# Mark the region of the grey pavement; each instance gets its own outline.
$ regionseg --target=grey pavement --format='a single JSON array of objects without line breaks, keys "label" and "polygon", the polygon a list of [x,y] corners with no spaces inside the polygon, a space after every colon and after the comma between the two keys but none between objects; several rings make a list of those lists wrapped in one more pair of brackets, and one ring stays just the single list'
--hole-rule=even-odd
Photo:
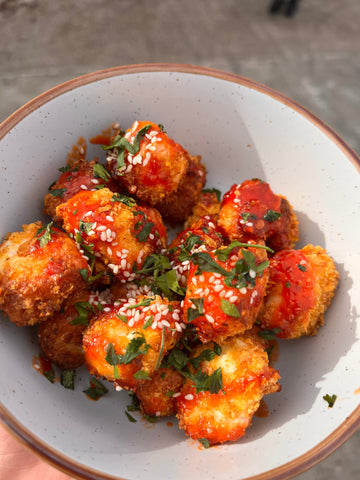
[{"label": "grey pavement", "polygon": [[[139,63],[164,62],[193,64],[220,69],[239,74],[270,86],[299,102],[331,126],[359,155],[360,149],[360,0],[302,0],[295,16],[290,19],[281,14],[269,15],[267,11],[270,0],[40,0],[0,0],[0,122],[26,102],[51,87],[82,74],[103,68]],[[323,462],[297,477],[300,480],[327,480],[337,478],[351,480],[360,479],[360,431]]]}]

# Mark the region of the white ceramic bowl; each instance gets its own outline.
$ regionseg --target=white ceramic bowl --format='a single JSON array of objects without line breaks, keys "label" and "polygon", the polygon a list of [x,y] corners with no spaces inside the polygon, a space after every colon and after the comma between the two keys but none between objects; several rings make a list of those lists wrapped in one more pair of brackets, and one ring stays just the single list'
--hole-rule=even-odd
[{"label": "white ceramic bowl", "polygon": [[[32,368],[32,358],[40,352],[32,329],[18,328],[2,317],[0,362],[1,416],[5,425],[43,457],[73,475],[91,479],[149,479],[160,478],[183,480],[192,478],[241,479],[285,479],[300,473],[328,455],[351,435],[360,424],[359,390],[360,352],[360,325],[359,321],[360,283],[359,160],[347,145],[325,124],[301,106],[271,89],[239,76],[198,67],[175,65],[142,65],[116,68],[93,73],[58,86],[25,105],[0,126],[0,237],[41,217],[43,197],[72,145],[82,136],[88,139],[117,120],[125,128],[138,118],[164,124],[168,134],[194,154],[201,154],[208,169],[208,185],[225,191],[235,182],[254,177],[261,177],[270,183],[274,191],[288,197],[299,218],[301,234],[299,246],[312,242],[325,247],[334,259],[341,276],[340,286],[326,317],[326,324],[315,337],[281,343],[281,352],[277,366],[282,376],[282,391],[265,398],[271,414],[265,418],[255,418],[245,437],[237,442],[202,451],[174,425],[170,428],[166,419],[150,426],[138,418],[138,423],[130,423],[124,412],[129,401],[127,393],[113,391],[96,402],[89,401],[81,391],[88,386],[89,377],[83,369],[74,392],[49,382]],[[338,398],[332,410],[322,398],[327,394],[336,394]],[[100,147],[90,146],[88,158],[102,154]]]}]

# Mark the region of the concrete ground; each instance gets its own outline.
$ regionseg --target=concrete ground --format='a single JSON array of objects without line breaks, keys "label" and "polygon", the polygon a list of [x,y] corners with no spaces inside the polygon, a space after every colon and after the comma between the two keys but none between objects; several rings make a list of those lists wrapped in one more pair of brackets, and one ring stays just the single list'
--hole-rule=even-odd
[{"label": "concrete ground", "polygon": [[[51,87],[79,75],[106,67],[139,63],[164,62],[195,64],[230,71],[258,81],[278,90],[304,105],[331,126],[360,155],[360,2],[356,0],[331,0],[321,1],[302,0],[295,16],[290,19],[282,14],[268,15],[269,0],[187,0],[0,0],[0,121],[26,102]],[[326,480],[337,478],[352,480],[360,478],[360,431],[322,463],[299,476],[299,480]]]}]

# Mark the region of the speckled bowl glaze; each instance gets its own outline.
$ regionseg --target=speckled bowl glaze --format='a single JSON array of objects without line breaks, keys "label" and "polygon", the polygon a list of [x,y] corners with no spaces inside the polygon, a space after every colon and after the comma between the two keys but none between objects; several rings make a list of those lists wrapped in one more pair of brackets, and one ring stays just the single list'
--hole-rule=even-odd
[{"label": "speckled bowl glaze", "polygon": [[[218,188],[224,192],[233,184],[257,176],[269,182],[275,192],[286,195],[299,217],[301,235],[299,247],[309,243],[322,245],[334,259],[341,276],[340,286],[326,317],[326,323],[316,337],[281,342],[278,368],[282,377],[282,391],[265,398],[270,414],[265,418],[255,418],[245,437],[237,442],[205,450],[189,439],[178,429],[176,419],[170,427],[168,418],[150,426],[139,417],[137,423],[130,423],[124,412],[129,402],[128,393],[112,391],[97,402],[89,401],[82,391],[89,383],[89,375],[82,369],[78,375],[75,392],[66,390],[58,383],[52,384],[34,370],[32,360],[39,352],[34,329],[16,327],[5,318],[1,319],[0,379],[2,420],[10,430],[44,458],[75,477],[90,479],[157,479],[180,480],[202,478],[222,480],[243,479],[263,480],[286,479],[298,474],[324,458],[348,438],[360,425],[360,325],[359,321],[360,285],[359,159],[337,134],[307,110],[276,91],[236,75],[194,66],[156,64],[114,68],[89,74],[61,85],[45,93],[18,110],[0,126],[0,237],[41,217],[43,197],[66,158],[67,153],[80,135],[88,139],[116,121],[126,128],[137,118],[164,124],[168,134],[194,154],[201,154],[208,170],[208,186]],[[338,398],[332,409],[323,399],[325,394],[336,394]],[[104,155],[99,147],[89,146],[88,158]]]}]

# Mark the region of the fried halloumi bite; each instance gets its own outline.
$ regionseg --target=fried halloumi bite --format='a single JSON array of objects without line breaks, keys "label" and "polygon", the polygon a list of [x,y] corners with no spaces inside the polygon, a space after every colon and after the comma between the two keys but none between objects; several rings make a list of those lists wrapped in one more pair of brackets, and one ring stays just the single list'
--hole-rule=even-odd
[{"label": "fried halloumi bite", "polygon": [[[193,375],[188,376],[179,396],[176,397],[178,419],[180,428],[191,438],[206,441],[211,445],[237,440],[245,434],[245,430],[249,427],[264,395],[281,390],[278,381],[280,377],[278,371],[269,366],[267,353],[261,340],[257,335],[247,334],[230,338],[215,345],[211,344],[199,346],[194,352],[192,360],[203,358],[196,372],[190,359],[189,368]],[[207,355],[213,350],[215,355]]]},{"label": "fried halloumi bite", "polygon": [[211,217],[212,221],[215,223],[217,223],[219,217],[220,209],[220,192],[215,189],[207,189],[202,191],[198,201],[195,205],[193,209],[192,213],[187,219],[184,225],[185,229],[189,228],[195,223],[203,217],[207,216]]},{"label": "fried halloumi bite", "polygon": [[178,372],[170,368],[160,368],[151,374],[151,380],[146,380],[139,384],[138,388],[136,390],[136,396],[140,403],[140,408],[145,415],[160,417],[174,415],[176,412],[176,401],[174,395],[179,392],[183,384],[183,376]]},{"label": "fried halloumi bite", "polygon": [[110,272],[118,279],[124,283],[132,280],[137,276],[133,273],[134,263],[137,268],[141,268],[147,256],[165,247],[167,240],[167,233],[159,213],[156,209],[150,207],[138,206],[134,200],[129,197],[113,193],[108,188],[95,191],[83,191],[76,194],[65,203],[58,206],[56,211],[58,216],[62,219],[65,230],[73,235],[76,241],[88,252],[90,248],[95,261],[96,272],[103,270]]},{"label": "fried halloumi bite", "polygon": [[222,247],[213,252],[199,252],[192,255],[187,289],[184,302],[183,323],[190,323],[195,326],[200,339],[204,343],[211,341],[218,341],[244,332],[252,327],[263,302],[268,276],[268,268],[267,254],[263,246],[252,246],[252,244],[246,244],[247,248],[235,247],[236,242],[227,247]]},{"label": "fried halloumi bite", "polygon": [[302,250],[284,250],[276,254],[270,261],[269,273],[270,273],[266,296],[258,320],[263,328],[275,331],[278,337],[289,339],[296,338],[306,335],[315,335],[318,329],[324,322],[324,313],[329,306],[338,283],[339,276],[333,261],[322,247],[310,245],[306,245]]},{"label": "fried halloumi bite", "polygon": [[65,302],[60,311],[55,313],[51,318],[41,323],[38,330],[38,338],[40,346],[46,358],[57,364],[61,369],[73,369],[81,366],[84,362],[84,352],[82,344],[84,332],[94,316],[105,308],[108,304],[112,303],[112,298],[109,289],[100,293],[88,291],[77,293]]},{"label": "fried halloumi bite", "polygon": [[288,248],[293,248],[298,239],[298,222],[291,206],[286,198],[273,193],[268,183],[258,179],[244,181],[241,185],[233,185],[229,191],[224,195],[220,211],[219,224],[227,238],[234,240],[246,241],[247,238],[263,239],[269,247],[276,251]]},{"label": "fried halloumi bite", "polygon": [[178,280],[181,287],[186,287],[187,283],[190,266],[190,255],[196,251],[204,251],[210,252],[220,247],[223,243],[223,238],[219,230],[213,220],[209,215],[201,218],[193,224],[187,229],[178,234],[168,247],[168,253],[172,266],[176,271]]},{"label": "fried halloumi bite", "polygon": [[74,292],[84,290],[86,285],[80,272],[89,272],[88,262],[79,251],[75,242],[67,234],[50,224],[43,226],[40,221],[23,226],[23,232],[9,233],[0,247],[0,309],[4,310],[11,320],[19,326],[33,325],[44,321],[60,310],[63,304]]},{"label": "fried halloumi bite", "polygon": [[157,208],[164,217],[175,222],[184,221],[191,212],[200,195],[205,182],[205,168],[199,156],[192,156],[180,145],[176,143],[155,123],[142,121],[136,121],[123,137],[120,135],[115,138],[113,144],[105,149],[109,150],[107,161],[114,180],[127,190],[131,195],[135,195],[139,200]]},{"label": "fried halloumi bite", "polygon": [[82,158],[74,162],[67,163],[67,165],[59,169],[62,173],[57,181],[52,184],[49,188],[49,192],[45,197],[44,201],[45,205],[44,213],[49,215],[60,224],[61,218],[56,215],[56,210],[57,206],[67,201],[77,193],[83,190],[95,190],[106,187],[115,192],[116,187],[106,167],[98,163],[97,159],[93,160],[89,162]]},{"label": "fried halloumi bite", "polygon": [[135,389],[141,381],[151,378],[152,373],[160,367],[164,355],[174,346],[181,336],[182,329],[177,319],[181,312],[179,302],[171,302],[158,296],[153,298],[140,296],[136,299],[118,301],[103,311],[89,327],[85,333],[83,341],[86,365],[91,374],[105,378],[110,381],[115,381],[116,386],[128,389]]}]

